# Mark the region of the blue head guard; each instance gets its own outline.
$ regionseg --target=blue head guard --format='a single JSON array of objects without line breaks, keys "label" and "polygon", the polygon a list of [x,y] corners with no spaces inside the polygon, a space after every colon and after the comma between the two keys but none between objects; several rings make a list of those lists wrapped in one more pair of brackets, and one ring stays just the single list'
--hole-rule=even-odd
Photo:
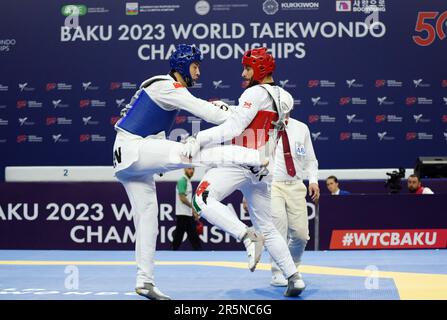
[{"label": "blue head guard", "polygon": [[200,50],[193,45],[180,44],[176,46],[176,50],[172,53],[169,60],[171,69],[177,71],[183,78],[188,86],[189,87],[194,84],[189,70],[191,63],[196,62],[201,62],[203,58]]}]

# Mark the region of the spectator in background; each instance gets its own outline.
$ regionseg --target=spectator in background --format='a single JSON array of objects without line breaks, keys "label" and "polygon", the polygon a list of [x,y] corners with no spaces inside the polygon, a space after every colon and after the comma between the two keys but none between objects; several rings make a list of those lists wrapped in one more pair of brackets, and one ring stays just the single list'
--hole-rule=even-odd
[{"label": "spectator in background", "polygon": [[328,189],[332,196],[333,195],[347,195],[351,194],[350,192],[343,190],[342,191],[339,187],[339,183],[337,177],[333,176],[329,176],[326,180],[327,189]]},{"label": "spectator in background", "polygon": [[417,175],[413,174],[411,175],[410,175],[407,181],[407,184],[409,192],[415,194],[434,194],[434,193],[431,189],[427,187],[423,187],[419,177]]},{"label": "spectator in background", "polygon": [[197,232],[196,223],[200,218],[193,208],[191,203],[192,197],[192,188],[191,179],[194,173],[194,168],[184,168],[184,176],[177,182],[176,193],[176,228],[174,232],[172,248],[173,250],[177,250],[181,244],[186,231],[189,240],[194,250],[201,250],[201,245],[200,240]]}]

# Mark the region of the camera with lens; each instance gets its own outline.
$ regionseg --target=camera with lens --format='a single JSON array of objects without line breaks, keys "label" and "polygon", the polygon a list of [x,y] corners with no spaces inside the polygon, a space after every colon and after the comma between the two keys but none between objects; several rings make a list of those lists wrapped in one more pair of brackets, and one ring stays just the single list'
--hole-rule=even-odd
[{"label": "camera with lens", "polygon": [[399,168],[398,171],[389,172],[385,173],[390,177],[386,180],[385,186],[389,191],[392,194],[398,193],[400,192],[402,188],[401,181],[402,178],[405,178],[405,169],[403,168]]}]

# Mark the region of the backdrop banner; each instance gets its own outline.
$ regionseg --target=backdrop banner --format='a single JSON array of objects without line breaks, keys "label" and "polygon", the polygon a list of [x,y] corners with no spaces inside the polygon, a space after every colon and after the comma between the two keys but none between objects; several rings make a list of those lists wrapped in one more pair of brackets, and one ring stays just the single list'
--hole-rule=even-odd
[{"label": "backdrop banner", "polygon": [[[135,237],[131,208],[124,189],[119,183],[2,183],[0,187],[0,249],[96,249],[133,250]],[[175,193],[176,183],[170,182],[157,183],[157,192],[159,207],[159,231],[157,249],[170,251],[175,227]],[[201,237],[203,250],[242,250],[244,245],[214,226],[201,219],[204,224],[203,233]],[[250,226],[249,215],[243,209],[241,192],[235,192],[223,201],[238,215],[243,222]],[[184,240],[180,249],[191,250],[192,248],[188,240]],[[311,220],[315,214],[313,204],[309,204],[309,213]],[[313,247],[313,242],[309,242],[309,247]],[[197,188],[197,183],[193,183],[193,187]]]},{"label": "backdrop banner", "polygon": [[[0,249],[28,249],[129,250],[134,249],[134,230],[130,206],[123,187],[118,183],[1,183],[0,188]],[[320,250],[334,249],[433,248],[445,248],[447,224],[445,208],[445,194],[418,196],[407,194],[390,195],[382,194],[367,195],[335,196],[322,195],[319,206],[319,236]],[[159,206],[159,230],[157,250],[170,250],[175,223],[175,182],[161,182],[156,184]],[[202,220],[205,225],[201,238],[204,250],[243,250],[243,245],[224,232]],[[251,225],[248,214],[244,212],[242,205],[242,196],[238,191],[223,200],[247,225]],[[307,250],[314,250],[314,226],[316,211],[315,205],[308,200],[309,227],[311,239],[308,243]],[[180,248],[188,251],[192,248],[186,239]]]},{"label": "backdrop banner", "polygon": [[345,250],[360,249],[412,249],[435,248],[447,248],[447,223],[445,205],[445,194],[422,196],[407,194],[399,194],[397,195],[373,195],[329,196],[322,197],[320,207],[320,249],[341,249]]},{"label": "backdrop banner", "polygon": [[[181,43],[195,43],[204,54],[200,80],[191,91],[194,95],[209,100],[219,99],[235,105],[242,92],[241,58],[244,51],[255,46],[267,46],[278,62],[274,80],[294,96],[295,106],[292,116],[308,124],[321,168],[376,168],[413,167],[417,156],[445,155],[447,148],[447,78],[446,31],[447,12],[444,1],[336,0],[329,1],[237,0],[206,1],[200,0],[134,2],[95,0],[74,4],[55,1],[1,1],[0,10],[5,13],[0,22],[0,166],[13,165],[112,165],[111,151],[115,135],[113,126],[118,119],[119,112],[128,102],[142,81],[152,76],[169,72],[168,59],[175,45]],[[178,116],[170,139],[178,140],[180,136],[190,133],[194,125],[203,129],[210,125],[183,111]],[[0,170],[0,180],[4,179],[4,170]]]}]

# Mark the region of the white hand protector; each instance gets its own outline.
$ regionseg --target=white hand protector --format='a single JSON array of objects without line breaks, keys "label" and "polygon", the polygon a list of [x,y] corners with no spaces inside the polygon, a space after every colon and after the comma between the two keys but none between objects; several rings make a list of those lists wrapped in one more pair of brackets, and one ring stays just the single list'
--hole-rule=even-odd
[{"label": "white hand protector", "polygon": [[186,139],[183,146],[182,145],[181,155],[186,158],[190,159],[194,157],[199,151],[200,149],[200,145],[197,140],[197,139],[191,136],[187,138]]}]

